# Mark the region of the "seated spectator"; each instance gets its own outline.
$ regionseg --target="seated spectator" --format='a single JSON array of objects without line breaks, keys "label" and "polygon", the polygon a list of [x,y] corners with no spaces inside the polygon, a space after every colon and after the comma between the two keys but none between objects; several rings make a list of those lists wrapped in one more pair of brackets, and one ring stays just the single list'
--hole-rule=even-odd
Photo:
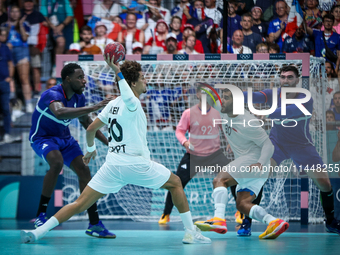
[{"label": "seated spectator", "polygon": [[134,42],[132,45],[132,54],[142,54],[143,52],[143,44],[139,42]]},{"label": "seated spectator", "polygon": [[162,7],[160,7],[161,0],[149,0],[148,5],[148,9],[143,13],[143,17],[137,21],[137,28],[145,32],[145,41],[147,42],[153,35],[158,20],[164,20],[167,25],[170,24],[171,14],[170,16],[170,11]]},{"label": "seated spectator", "polygon": [[335,120],[335,115],[333,111],[331,110],[327,110],[326,113],[326,128],[327,132],[329,130],[335,130],[337,129],[335,125],[331,124],[328,123],[330,122],[334,122]]},{"label": "seated spectator", "polygon": [[127,29],[124,30],[118,34],[118,42],[122,43],[125,46],[126,54],[132,54],[132,46],[133,42],[139,42],[143,44],[145,39],[144,36],[144,32],[136,28],[137,18],[135,14],[133,13],[129,13],[127,14],[126,25]]},{"label": "seated spectator", "polygon": [[81,48],[79,44],[80,43],[72,43],[70,46],[69,50],[65,53],[68,54],[74,54],[78,55],[81,54]]},{"label": "seated spectator", "polygon": [[295,32],[293,36],[292,37],[288,36],[285,39],[282,48],[282,52],[285,53],[295,53],[310,52],[310,54],[314,56],[315,54],[314,45],[312,41],[309,36],[305,34],[304,28],[304,24],[301,24]]},{"label": "seated spectator", "polygon": [[276,54],[280,53],[280,48],[278,44],[274,43],[268,43],[268,50],[270,54]]},{"label": "seated spectator", "polygon": [[[193,34],[195,35],[194,28],[191,24],[186,24],[184,25],[183,36],[183,41],[179,42],[178,45],[178,50],[185,48],[185,38],[190,35]],[[204,48],[203,50],[202,42],[200,40],[196,39],[196,41],[195,50],[199,53],[204,53]]]},{"label": "seated spectator", "polygon": [[173,17],[177,17],[182,18],[183,13],[183,9],[187,7],[188,9],[190,6],[189,0],[181,0],[179,4],[171,10],[171,16]]},{"label": "seated spectator", "polygon": [[268,41],[272,43],[277,43],[281,50],[283,42],[283,38],[282,37],[285,31],[285,26],[287,21],[288,15],[288,10],[286,2],[282,0],[280,0],[276,2],[276,9],[278,17],[278,18],[271,20],[269,24],[268,33]]},{"label": "seated spectator", "polygon": [[24,8],[22,11],[22,17],[26,15],[26,22],[30,25],[31,31],[27,40],[29,46],[30,58],[30,62],[32,70],[33,78],[34,90],[33,95],[38,96],[41,90],[41,85],[40,81],[41,77],[41,53],[45,47],[47,43],[48,29],[47,27],[48,25],[43,15],[39,12],[34,9],[34,5],[33,0],[24,0]]},{"label": "seated spectator", "polygon": [[185,48],[179,51],[178,53],[181,54],[199,54],[198,52],[194,50],[195,45],[196,43],[196,39],[194,35],[192,34],[187,37],[185,37]]},{"label": "seated spectator", "polygon": [[[82,54],[90,54],[88,55],[102,54],[102,51],[97,45],[91,44],[91,41],[93,37],[91,27],[90,27],[86,25],[80,29],[80,36],[81,40],[79,43],[79,49]],[[72,46],[74,47],[72,48],[76,47],[77,46]],[[70,49],[71,51],[71,46]]]},{"label": "seated spectator", "polygon": [[[335,18],[333,26],[333,30],[335,30],[339,35],[340,33],[340,5],[335,5],[334,7],[333,5],[333,9],[332,7],[331,13],[334,17]],[[324,26],[322,26],[321,30],[324,31]]]},{"label": "seated spectator", "polygon": [[241,16],[245,14],[245,13],[249,13],[254,6],[254,1],[252,0],[239,0],[238,3],[237,10],[236,8],[236,13]]},{"label": "seated spectator", "polygon": [[74,21],[73,23],[74,15],[73,10],[70,4],[69,0],[63,0],[65,4],[58,4],[61,2],[58,0],[41,0],[40,5],[40,11],[47,20],[53,36],[52,38],[56,43],[55,50],[55,54],[63,54],[66,48],[67,50],[72,42],[73,44],[73,37]]},{"label": "seated spectator", "polygon": [[306,0],[306,8],[305,12],[306,14],[304,18],[308,27],[317,29],[321,29],[322,23],[322,17],[321,12],[318,8],[319,4],[319,1],[317,0]]},{"label": "seated spectator", "polygon": [[217,9],[216,4],[216,0],[203,0],[205,1],[205,5],[204,12],[206,16],[214,20],[214,24],[220,25],[223,16],[219,9]]},{"label": "seated spectator", "polygon": [[257,45],[256,46],[256,53],[269,53],[268,45],[265,43],[261,43]]},{"label": "seated spectator", "polygon": [[47,80],[46,83],[46,90],[52,88],[52,87],[57,85],[57,82],[55,78],[51,78]]},{"label": "seated spectator", "polygon": [[112,21],[113,21],[114,17],[118,15],[122,12],[121,7],[121,5],[113,0],[103,0],[103,1],[96,4],[95,5],[92,12],[92,15],[97,17],[99,18],[106,19]]},{"label": "seated spectator", "polygon": [[166,47],[166,51],[162,52],[165,54],[179,54],[177,50],[177,36],[173,33],[168,33],[166,39],[165,43]]},{"label": "seated spectator", "polygon": [[[334,23],[334,16],[331,14],[327,14],[323,17],[323,21],[324,31],[317,30],[315,29],[311,29],[310,27],[306,27],[307,31],[309,35],[314,37],[315,51],[315,56],[318,57],[323,57],[328,61],[330,61],[338,64],[339,60],[340,52],[340,40],[339,35],[335,32],[331,31]],[[329,59],[326,54],[325,44],[325,40],[328,47],[331,51],[333,54],[334,59]]]},{"label": "seated spectator", "polygon": [[[154,36],[150,38],[149,39],[145,45],[143,54],[157,54],[162,52],[164,50],[165,52],[166,51],[165,40],[168,33],[168,27],[167,23],[163,20],[158,20],[154,33]],[[160,48],[163,48],[163,50],[162,49]]]},{"label": "seated spectator", "polygon": [[340,91],[338,91],[334,93],[333,98],[333,106],[332,104],[330,110],[332,110],[333,111],[335,115],[335,119],[336,121],[340,120]]},{"label": "seated spectator", "polygon": [[261,19],[262,13],[262,9],[258,6],[254,6],[251,11],[251,15],[253,19],[253,22],[252,31],[261,35],[264,41],[265,41],[268,35],[267,33],[268,29],[268,25],[267,23],[262,21]]},{"label": "seated spectator", "polygon": [[248,47],[254,52],[256,51],[256,45],[259,45],[257,44],[262,43],[262,39],[261,35],[258,34],[253,32],[251,29],[253,25],[253,21],[252,16],[248,13],[247,13],[242,16],[241,27],[242,25],[242,31],[244,36],[244,40],[243,45],[247,46]]},{"label": "seated spectator", "polygon": [[326,109],[330,108],[332,104],[332,100],[334,92],[339,91],[340,89],[339,85],[338,76],[335,71],[334,66],[331,62],[327,61],[325,63],[325,70],[327,77],[327,84],[325,97],[325,101]]},{"label": "seated spectator", "polygon": [[[196,38],[200,40],[204,37],[206,37],[206,31],[208,27],[213,25],[214,23],[213,19],[210,18],[205,15],[205,10],[203,9],[204,5],[203,0],[195,0],[193,4],[194,5],[190,7],[190,10],[185,9],[187,10],[184,11],[186,19],[186,23],[189,24],[193,25],[194,29],[196,33]],[[202,15],[197,14],[198,10],[200,10],[201,14]]]},{"label": "seated spectator", "polygon": [[136,1],[133,0],[129,6],[128,7],[122,6],[122,14],[121,12],[120,17],[125,21],[128,13],[134,13],[138,19],[142,18],[142,13],[145,11],[146,7],[144,4],[141,4]]},{"label": "seated spectator", "polygon": [[170,32],[175,34],[177,37],[177,41],[181,41],[183,40],[183,36],[181,32],[181,27],[182,19],[177,16],[173,16],[171,19],[170,28]]},{"label": "seated spectator", "polygon": [[204,53],[220,53],[218,49],[221,43],[219,37],[218,39],[218,34],[216,30],[216,24],[215,24],[212,26],[208,27],[207,31],[206,29],[206,35],[205,37],[201,37],[201,41],[204,49]]},{"label": "seated spectator", "polygon": [[229,53],[240,54],[251,54],[252,52],[250,48],[246,46],[243,45],[244,37],[244,36],[241,30],[236,30],[233,35],[232,40],[232,46],[229,45],[228,50]]},{"label": "seated spectator", "polygon": [[27,42],[29,36],[30,30],[29,24],[25,22],[26,16],[20,18],[21,15],[19,7],[15,6],[12,6],[10,12],[9,22],[4,25],[9,31],[7,46],[11,49],[14,64],[17,69],[23,93],[25,100],[26,108],[26,112],[31,113],[34,111],[34,108],[31,100],[32,98],[30,80],[29,73],[30,67],[29,58],[30,60],[29,48]]},{"label": "seated spectator", "polygon": [[277,15],[275,8],[275,4],[276,0],[257,0],[255,5],[261,8],[262,12],[262,15],[261,20],[265,21],[263,22],[269,22],[274,16],[276,19]]},{"label": "seated spectator", "polygon": [[226,30],[224,29],[223,24],[223,18],[222,18],[220,26],[221,28],[220,39],[221,37],[221,45],[223,41],[223,33],[226,33],[227,39],[227,43],[230,44],[231,38],[235,31],[237,30],[241,30],[242,28],[240,23],[241,21],[241,17],[235,13],[238,4],[236,0],[230,0],[228,3],[228,23],[227,21],[228,26]]},{"label": "seated spectator", "polygon": [[104,23],[100,21],[99,20],[96,24],[95,29],[95,36],[92,40],[91,38],[91,44],[98,46],[101,50],[103,54],[104,52],[105,46],[110,43],[111,43],[115,42],[111,39],[109,38],[107,38],[107,29]]},{"label": "seated spectator", "polygon": [[5,1],[1,0],[0,1],[0,27],[4,22],[5,24],[8,20],[8,16],[6,10]]}]

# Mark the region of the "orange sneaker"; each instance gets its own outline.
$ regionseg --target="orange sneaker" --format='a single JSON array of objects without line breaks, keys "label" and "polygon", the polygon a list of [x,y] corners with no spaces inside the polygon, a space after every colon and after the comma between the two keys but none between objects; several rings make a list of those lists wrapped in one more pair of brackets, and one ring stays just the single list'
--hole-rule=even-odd
[{"label": "orange sneaker", "polygon": [[239,212],[241,211],[237,211],[234,216],[235,216],[235,222],[239,224],[242,224],[243,223],[244,215]]},{"label": "orange sneaker", "polygon": [[158,223],[161,225],[167,224],[170,220],[170,218],[168,214],[166,215],[162,214],[162,215]]},{"label": "orange sneaker", "polygon": [[213,218],[206,221],[197,221],[194,223],[197,227],[203,231],[213,231],[220,234],[224,234],[227,233],[227,228],[226,221],[227,220],[216,217]]},{"label": "orange sneaker", "polygon": [[259,238],[262,239],[275,239],[289,228],[289,224],[283,220],[281,219],[277,219],[270,222],[265,232],[260,235]]}]

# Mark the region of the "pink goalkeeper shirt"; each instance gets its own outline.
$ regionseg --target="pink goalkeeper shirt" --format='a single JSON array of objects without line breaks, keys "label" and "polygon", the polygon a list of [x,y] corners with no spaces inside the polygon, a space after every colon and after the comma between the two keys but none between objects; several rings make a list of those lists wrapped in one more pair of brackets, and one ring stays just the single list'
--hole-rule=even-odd
[{"label": "pink goalkeeper shirt", "polygon": [[212,107],[208,108],[206,116],[201,114],[200,106],[197,104],[191,108],[184,111],[178,124],[176,130],[176,136],[179,141],[182,145],[187,141],[185,135],[188,130],[189,134],[189,143],[193,146],[194,150],[187,150],[188,153],[199,156],[206,156],[210,155],[220,149],[220,145],[219,130],[221,127],[219,124],[214,126],[213,119],[221,119],[219,112]]}]

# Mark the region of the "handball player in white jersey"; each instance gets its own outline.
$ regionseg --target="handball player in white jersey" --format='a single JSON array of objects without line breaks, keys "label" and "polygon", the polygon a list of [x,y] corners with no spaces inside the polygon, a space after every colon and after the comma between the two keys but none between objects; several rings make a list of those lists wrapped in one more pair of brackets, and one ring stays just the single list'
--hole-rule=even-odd
[{"label": "handball player in white jersey", "polygon": [[193,223],[188,203],[179,178],[162,165],[150,160],[150,154],[147,144],[146,136],[147,130],[147,120],[139,99],[139,95],[146,92],[146,81],[142,73],[140,64],[135,61],[125,61],[121,67],[112,63],[115,58],[110,59],[109,55],[104,56],[106,62],[114,71],[117,78],[121,96],[110,102],[88,128],[86,134],[87,146],[87,152],[83,158],[85,165],[89,164],[90,160],[96,158],[96,148],[94,141],[96,131],[105,125],[108,125],[109,139],[109,148],[105,163],[95,175],[89,183],[76,201],[65,206],[60,210],[43,225],[34,230],[28,231],[25,230],[21,231],[21,236],[22,242],[26,243],[33,242],[45,236],[47,232],[74,215],[84,211],[89,207],[97,200],[106,194],[111,193],[116,193],[124,186],[128,184],[133,184],[154,189],[163,188],[171,192],[174,204],[177,208],[179,212],[185,228],[185,234],[182,242],[186,244],[197,243],[211,243],[210,239],[203,236],[200,231]]},{"label": "handball player in white jersey", "polygon": [[[269,173],[270,161],[274,151],[274,147],[265,131],[256,117],[247,111],[242,115],[233,115],[233,96],[229,89],[223,90],[222,107],[219,102],[216,106],[208,100],[209,104],[213,106],[221,112],[221,117],[224,121],[222,123],[223,130],[236,158],[222,171],[214,178],[213,183],[214,189],[213,196],[215,207],[215,213],[212,219],[205,221],[198,221],[194,223],[203,231],[215,231],[220,228],[226,228],[225,223],[225,212],[228,196],[227,187],[237,185],[236,189],[237,193],[236,204],[237,209],[242,213],[248,215],[250,218],[255,219],[268,225],[266,231],[258,237],[261,239],[274,239],[288,229],[289,225],[288,223],[269,214],[260,206],[253,203],[268,178]],[[254,120],[250,122],[253,127],[248,126],[248,120]]]}]

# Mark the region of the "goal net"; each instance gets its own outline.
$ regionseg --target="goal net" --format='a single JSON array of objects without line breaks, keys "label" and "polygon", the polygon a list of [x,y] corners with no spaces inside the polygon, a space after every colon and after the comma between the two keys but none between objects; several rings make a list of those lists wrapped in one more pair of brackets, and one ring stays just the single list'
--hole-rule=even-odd
[{"label": "goal net", "polygon": [[[295,65],[303,76],[299,85],[310,90],[314,101],[314,112],[310,122],[310,131],[315,145],[320,155],[326,163],[325,128],[325,121],[324,117],[325,107],[322,77],[324,60],[311,57],[309,62],[304,62],[300,59],[252,60],[252,55],[248,55],[244,60],[192,61],[140,61],[148,84],[148,91],[140,99],[148,121],[148,129],[147,138],[152,160],[161,163],[173,172],[175,172],[185,151],[176,138],[175,129],[183,111],[197,103],[195,83],[201,81],[211,85],[232,83],[245,90],[250,86],[256,91],[279,86],[278,73],[280,68],[285,65]],[[152,190],[147,188],[131,185],[127,185],[116,194],[108,194],[98,201],[98,207],[102,218],[130,218],[137,221],[157,221],[162,214],[167,191],[163,190]],[[306,177],[302,174],[292,171],[282,171],[271,176],[265,185],[261,205],[271,214],[286,220],[300,220],[301,179]],[[113,73],[104,61],[78,61],[86,74],[87,86],[84,93],[87,105],[94,105],[110,95],[118,96],[119,92],[114,82],[115,78]],[[212,197],[212,178],[197,174],[188,184],[185,189],[191,211],[194,218],[206,218],[213,215],[214,209]],[[309,222],[323,222],[323,212],[320,202],[318,189],[309,179]],[[64,169],[64,175],[63,198],[65,203],[72,203],[79,195],[78,181],[75,174],[68,169]],[[93,176],[104,163],[108,148],[97,140],[98,155],[95,161],[91,161],[90,167]],[[79,142],[82,149],[86,151],[85,131],[75,119],[70,125],[71,133]],[[234,199],[229,191],[229,198],[226,210],[227,219],[232,220],[236,211]],[[221,145],[227,157],[232,160],[234,156],[226,151],[227,142],[223,138]],[[180,219],[178,211],[174,208],[171,217],[171,221]],[[293,169],[293,164],[290,159],[282,163],[288,169]],[[266,122],[265,129],[269,134],[271,127],[271,122]],[[271,106],[262,104],[254,106],[260,109]],[[82,218],[86,217],[85,212],[73,218]],[[107,128],[103,127],[102,132],[107,136]],[[93,113],[91,117],[96,118],[97,113]]]}]

